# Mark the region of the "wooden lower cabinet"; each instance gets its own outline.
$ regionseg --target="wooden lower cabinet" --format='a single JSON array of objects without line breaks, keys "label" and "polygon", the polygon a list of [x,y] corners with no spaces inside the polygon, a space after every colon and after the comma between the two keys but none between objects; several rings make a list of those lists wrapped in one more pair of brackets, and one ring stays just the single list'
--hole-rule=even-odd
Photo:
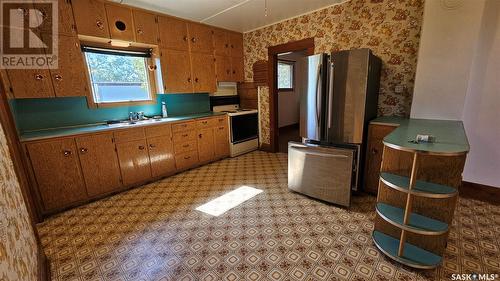
[{"label": "wooden lower cabinet", "polygon": [[215,155],[214,150],[214,132],[213,128],[204,128],[198,130],[198,137],[197,142],[198,154],[199,162],[204,163],[214,160]]},{"label": "wooden lower cabinet", "polygon": [[364,183],[364,191],[374,194],[377,194],[378,190],[380,169],[381,168],[383,149],[383,138],[393,131],[398,126],[384,125],[374,124],[370,124],[368,130],[368,136],[366,156],[365,166]]},{"label": "wooden lower cabinet", "polygon": [[80,168],[75,141],[71,138],[59,139],[47,141],[30,143],[26,146],[38,190],[42,200],[44,209],[48,211],[62,208],[87,198],[84,180]]},{"label": "wooden lower cabinet", "polygon": [[198,151],[194,150],[191,151],[178,154],[175,155],[176,166],[179,171],[185,170],[193,167],[197,165],[198,163]]},{"label": "wooden lower cabinet", "polygon": [[121,143],[117,143],[116,146],[122,176],[123,184],[126,186],[146,181],[152,177],[149,157],[146,139]]},{"label": "wooden lower cabinet", "polygon": [[79,159],[86,185],[88,196],[92,197],[112,192],[121,189],[122,185],[121,180],[120,169],[115,149],[115,145],[113,141],[113,133],[106,133],[79,137],[76,138]]},{"label": "wooden lower cabinet", "polygon": [[223,126],[218,126],[214,128],[215,154],[215,158],[218,159],[224,158],[228,156],[229,156],[230,152],[229,143],[229,135],[228,126],[226,125],[221,125]]},{"label": "wooden lower cabinet", "polygon": [[159,136],[157,137],[152,137],[147,139],[151,169],[152,176],[156,177],[168,175],[175,173],[176,169],[172,141],[170,136]]}]

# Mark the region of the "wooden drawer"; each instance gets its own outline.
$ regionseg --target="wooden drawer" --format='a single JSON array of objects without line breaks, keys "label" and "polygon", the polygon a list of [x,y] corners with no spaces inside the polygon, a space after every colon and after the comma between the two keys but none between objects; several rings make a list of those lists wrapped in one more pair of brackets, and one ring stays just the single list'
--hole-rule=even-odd
[{"label": "wooden drawer", "polygon": [[397,128],[397,126],[385,125],[374,124],[370,124],[369,129],[369,139],[374,139],[381,140],[390,133]]},{"label": "wooden drawer", "polygon": [[208,128],[217,126],[218,122],[219,121],[215,118],[208,118],[210,119],[205,119],[197,121],[197,127],[201,129],[202,128]]},{"label": "wooden drawer", "polygon": [[187,131],[196,129],[196,123],[192,121],[193,122],[187,122],[177,123],[172,125],[172,132],[174,133]]},{"label": "wooden drawer", "polygon": [[216,125],[214,126],[227,126],[228,124],[228,120],[226,115],[222,116],[221,116],[214,118],[216,121]]},{"label": "wooden drawer", "polygon": [[173,137],[174,143],[183,143],[189,141],[196,140],[196,131],[192,130],[190,131],[178,132],[173,134]]},{"label": "wooden drawer", "polygon": [[182,153],[194,150],[197,150],[197,144],[196,140],[192,140],[187,142],[179,143],[174,144],[174,151],[176,155]]},{"label": "wooden drawer", "polygon": [[178,170],[182,170],[186,169],[191,168],[197,165],[198,161],[198,152],[196,151],[192,151],[180,154],[179,154],[175,156],[176,166]]},{"label": "wooden drawer", "polygon": [[162,125],[153,126],[149,127],[145,127],[145,134],[147,138],[153,137],[164,136],[171,136],[171,125],[169,124],[164,124]]},{"label": "wooden drawer", "polygon": [[145,138],[144,128],[134,128],[132,129],[118,130],[114,132],[114,134],[115,142],[118,143],[130,141],[140,140]]}]

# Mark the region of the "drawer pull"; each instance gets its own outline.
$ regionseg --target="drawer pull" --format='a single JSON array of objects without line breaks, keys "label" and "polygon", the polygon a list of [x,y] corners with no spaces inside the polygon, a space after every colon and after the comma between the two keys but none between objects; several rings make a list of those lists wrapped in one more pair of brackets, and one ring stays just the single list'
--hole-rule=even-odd
[{"label": "drawer pull", "polygon": [[224,127],[219,127],[218,129],[220,130],[224,130],[226,128]]},{"label": "drawer pull", "polygon": [[69,157],[72,153],[71,150],[65,150],[64,149],[63,154],[65,157]]},{"label": "drawer pull", "polygon": [[84,147],[80,148],[80,152],[81,154],[85,154],[89,151],[88,150],[87,148],[82,148]]},{"label": "drawer pull", "polygon": [[191,78],[189,78],[186,80],[190,83],[192,81]]},{"label": "drawer pull", "polygon": [[205,121],[202,121],[203,124],[207,124],[209,122]]},{"label": "drawer pull", "polygon": [[199,81],[199,79],[197,78],[195,78],[195,82],[198,83]]},{"label": "drawer pull", "polygon": [[189,135],[187,134],[183,134],[182,137],[187,137]]},{"label": "drawer pull", "polygon": [[186,148],[190,146],[189,144],[182,145],[184,146],[182,147]]},{"label": "drawer pull", "polygon": [[144,150],[145,148],[145,147],[141,145],[142,146],[137,147],[140,149],[138,150]]},{"label": "drawer pull", "polygon": [[191,158],[190,156],[184,156],[184,159],[187,160]]},{"label": "drawer pull", "polygon": [[187,36],[184,36],[183,39],[185,41],[189,40],[188,39]]},{"label": "drawer pull", "polygon": [[149,147],[152,149],[156,147],[154,144],[150,144]]},{"label": "drawer pull", "polygon": [[144,34],[144,31],[140,28],[137,29],[137,34],[141,35]]},{"label": "drawer pull", "polygon": [[200,140],[203,136],[202,134],[199,134],[199,135]]},{"label": "drawer pull", "polygon": [[96,26],[100,29],[102,29],[100,30],[104,29],[104,25],[102,21],[101,20],[97,20],[96,22]]},{"label": "drawer pull", "polygon": [[196,43],[196,41],[197,41],[195,37],[194,37],[190,40],[194,43]]}]

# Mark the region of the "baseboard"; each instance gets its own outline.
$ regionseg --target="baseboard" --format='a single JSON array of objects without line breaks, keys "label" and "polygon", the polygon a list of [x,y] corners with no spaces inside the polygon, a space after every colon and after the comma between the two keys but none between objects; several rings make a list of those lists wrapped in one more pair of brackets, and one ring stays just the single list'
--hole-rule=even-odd
[{"label": "baseboard", "polygon": [[500,188],[465,181],[463,181],[459,189],[459,193],[461,197],[475,199],[496,204],[500,204]]},{"label": "baseboard", "polygon": [[50,281],[51,279],[50,263],[43,251],[42,247],[40,245],[38,255],[38,266],[39,264],[38,271],[38,276],[39,276],[38,280],[43,281]]},{"label": "baseboard", "polygon": [[272,148],[270,144],[262,143],[261,142],[259,150],[265,151],[268,152],[272,152]]}]

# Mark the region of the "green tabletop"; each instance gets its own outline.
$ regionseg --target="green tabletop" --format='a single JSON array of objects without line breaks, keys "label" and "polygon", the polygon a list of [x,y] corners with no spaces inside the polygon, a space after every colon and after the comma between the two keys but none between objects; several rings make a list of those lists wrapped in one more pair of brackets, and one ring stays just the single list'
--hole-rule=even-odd
[{"label": "green tabletop", "polygon": [[[467,153],[470,149],[463,125],[462,121],[421,119],[407,119],[396,117],[380,117],[373,120],[371,124],[384,124],[398,126],[396,129],[384,138],[384,144],[393,148],[414,152],[415,151],[425,153],[445,155],[455,155]],[[435,142],[423,142],[417,143],[411,142],[416,139],[417,134],[430,135],[435,138]]]},{"label": "green tabletop", "polygon": [[148,123],[142,124],[138,124],[129,126],[117,127],[109,126],[104,123],[90,124],[71,127],[54,128],[42,130],[30,131],[25,131],[20,134],[20,141],[24,142],[51,138],[69,136],[90,133],[92,133],[109,130],[114,130],[127,129],[144,126],[147,126],[164,123],[180,121],[208,117],[221,115],[225,115],[227,113],[219,112],[204,112],[206,113],[201,113],[179,116],[170,117],[166,118],[162,118],[155,122]]}]

